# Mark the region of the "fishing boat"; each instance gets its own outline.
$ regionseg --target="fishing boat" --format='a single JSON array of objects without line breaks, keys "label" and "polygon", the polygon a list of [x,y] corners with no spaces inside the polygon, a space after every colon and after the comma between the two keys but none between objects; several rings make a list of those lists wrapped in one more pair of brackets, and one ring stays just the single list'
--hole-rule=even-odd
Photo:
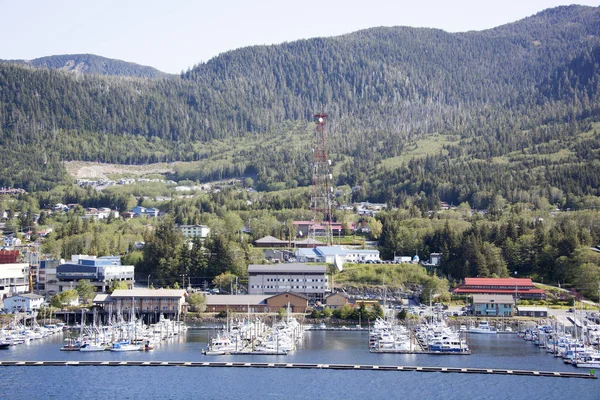
[{"label": "fishing boat", "polygon": [[470,327],[469,332],[468,330],[469,333],[484,334],[495,334],[497,333],[495,327],[490,326],[488,321],[480,321],[477,327]]}]

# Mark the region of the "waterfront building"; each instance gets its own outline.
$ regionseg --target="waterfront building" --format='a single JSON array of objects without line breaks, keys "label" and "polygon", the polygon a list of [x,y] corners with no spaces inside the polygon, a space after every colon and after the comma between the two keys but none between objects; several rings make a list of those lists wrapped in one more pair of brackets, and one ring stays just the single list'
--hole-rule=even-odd
[{"label": "waterfront building", "polygon": [[462,295],[485,294],[509,294],[524,299],[541,299],[545,297],[545,292],[541,289],[537,289],[530,278],[465,278],[465,283],[454,290],[452,293]]},{"label": "waterfront building", "polygon": [[322,300],[325,293],[329,291],[329,284],[326,265],[312,265],[300,263],[283,263],[270,265],[254,264],[248,266],[249,281],[248,282],[248,294],[255,295],[272,295],[290,291],[307,296],[312,299],[318,300]]},{"label": "waterfront building", "polygon": [[129,290],[115,290],[110,294],[99,294],[94,298],[93,303],[100,306],[106,311],[110,308],[115,312],[120,311],[124,316],[134,310],[136,315],[145,314],[161,314],[168,318],[177,317],[180,313],[184,313],[186,309],[186,291],[182,289],[131,289]]},{"label": "waterfront building", "polygon": [[7,297],[3,300],[3,304],[4,310],[11,313],[20,312],[24,312],[28,311],[39,310],[44,300],[44,297],[36,294],[30,293],[26,293]]},{"label": "waterfront building", "polygon": [[304,313],[308,305],[308,297],[294,292],[290,291],[274,295],[210,295],[205,297],[206,311],[218,313],[224,311],[243,313],[249,312],[252,313],[263,313],[276,312],[283,308],[289,307],[291,312]]},{"label": "waterfront building", "polygon": [[97,292],[106,292],[114,281],[124,282],[131,289],[134,283],[134,266],[130,265],[122,265],[119,256],[112,256],[100,257],[84,255],[73,255],[70,262],[62,262],[54,268],[50,268],[46,264],[45,279],[45,286],[46,294],[53,295],[68,290],[76,288],[78,281],[84,279],[89,280]]},{"label": "waterfront building", "polygon": [[536,317],[540,317],[544,318],[548,316],[548,311],[547,307],[541,306],[531,306],[517,305],[516,308],[516,315],[519,316]]},{"label": "waterfront building", "polygon": [[473,312],[474,316],[503,317],[512,317],[513,313],[514,299],[512,295],[484,295],[481,294],[477,295],[473,295]]}]

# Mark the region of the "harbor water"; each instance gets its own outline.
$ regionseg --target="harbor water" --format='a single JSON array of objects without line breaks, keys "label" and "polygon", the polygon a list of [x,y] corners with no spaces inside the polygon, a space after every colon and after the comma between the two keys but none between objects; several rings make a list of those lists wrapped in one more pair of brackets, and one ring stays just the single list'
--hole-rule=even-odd
[{"label": "harbor water", "polygon": [[[0,399],[7,399],[155,399],[199,398],[204,399],[347,399],[398,398],[403,397],[425,399],[518,399],[571,397],[578,399],[600,399],[600,380],[471,374],[352,370],[348,371],[322,370],[242,368],[132,367],[47,366],[41,367],[0,367]],[[0,360],[43,361],[225,361],[386,365],[521,369],[526,370],[584,372],[589,370],[574,368],[513,334],[503,335],[473,335],[468,339],[473,355],[465,356],[413,354],[371,354],[367,348],[368,336],[367,331],[311,331],[306,333],[296,352],[281,356],[242,355],[204,356],[201,350],[207,346],[210,331],[188,330],[186,334],[163,342],[152,352],[59,352],[67,334],[55,335],[1,351]]]}]

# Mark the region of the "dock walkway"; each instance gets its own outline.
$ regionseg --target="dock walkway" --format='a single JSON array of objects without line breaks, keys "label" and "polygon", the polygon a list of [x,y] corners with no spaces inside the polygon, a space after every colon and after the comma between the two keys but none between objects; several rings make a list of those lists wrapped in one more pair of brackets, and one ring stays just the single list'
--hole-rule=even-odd
[{"label": "dock walkway", "polygon": [[566,378],[597,379],[595,375],[588,373],[553,371],[514,370],[500,369],[471,368],[415,366],[367,365],[339,364],[279,363],[253,362],[188,362],[166,361],[0,361],[0,367],[45,367],[67,366],[71,367],[84,366],[108,366],[123,367],[127,366],[166,367],[226,367],[249,368],[268,368],[301,369],[340,370],[398,371],[457,373],[499,375],[509,375]]}]

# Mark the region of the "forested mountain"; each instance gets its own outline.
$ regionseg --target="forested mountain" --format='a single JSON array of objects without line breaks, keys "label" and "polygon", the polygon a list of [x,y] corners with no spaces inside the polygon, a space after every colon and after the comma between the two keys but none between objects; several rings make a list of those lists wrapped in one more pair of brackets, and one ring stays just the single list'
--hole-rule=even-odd
[{"label": "forested mountain", "polygon": [[72,72],[87,74],[92,74],[116,76],[124,76],[150,78],[159,78],[168,76],[169,75],[152,67],[140,65],[135,63],[127,62],[121,60],[111,59],[91,54],[72,54],[68,55],[57,55],[38,58],[31,60],[7,60],[7,62],[51,69],[55,69]]},{"label": "forested mountain", "polygon": [[[401,204],[408,196],[418,196],[424,209],[438,203],[439,199],[454,203],[469,201],[474,207],[489,207],[497,194],[510,201],[539,198],[575,208],[587,195],[596,195],[600,184],[600,140],[595,123],[600,117],[600,8],[569,6],[547,10],[517,22],[481,32],[447,33],[440,30],[401,27],[375,28],[337,37],[311,39],[271,46],[254,46],[227,52],[176,77],[155,80],[68,74],[61,71],[29,68],[11,64],[0,64],[0,142],[5,150],[0,161],[0,184],[33,189],[50,187],[67,178],[60,161],[81,160],[136,164],[163,161],[201,161],[196,169],[189,169],[172,178],[201,180],[252,174],[261,190],[310,184],[310,137],[312,114],[323,109],[329,114],[329,145],[338,183],[358,187],[354,197]],[[215,152],[215,143],[230,143],[227,153]],[[438,147],[432,147],[432,138],[437,138]]]}]

